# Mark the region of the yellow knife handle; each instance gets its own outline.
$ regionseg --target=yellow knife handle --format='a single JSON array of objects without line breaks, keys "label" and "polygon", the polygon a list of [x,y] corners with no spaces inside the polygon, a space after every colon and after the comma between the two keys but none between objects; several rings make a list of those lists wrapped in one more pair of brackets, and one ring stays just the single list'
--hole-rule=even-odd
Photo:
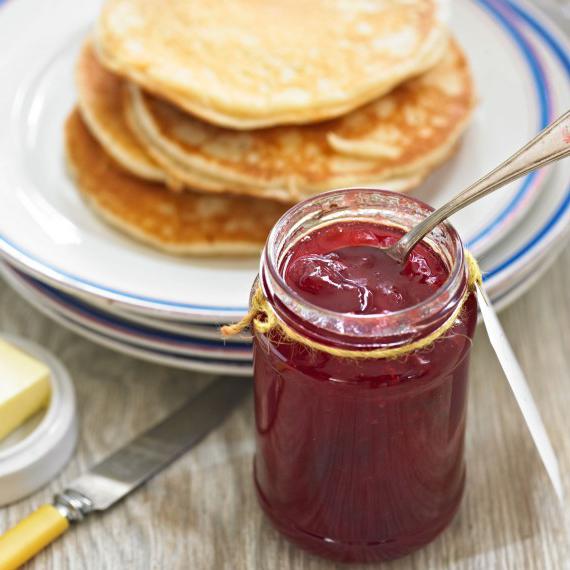
[{"label": "yellow knife handle", "polygon": [[0,570],[16,570],[64,533],[70,526],[68,519],[54,506],[47,504],[38,509],[0,537]]}]

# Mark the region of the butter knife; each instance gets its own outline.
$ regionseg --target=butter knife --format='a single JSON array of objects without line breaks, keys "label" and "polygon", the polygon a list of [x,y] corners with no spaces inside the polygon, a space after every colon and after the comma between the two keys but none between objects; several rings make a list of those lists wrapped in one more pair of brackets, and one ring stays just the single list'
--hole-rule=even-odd
[{"label": "butter knife", "polygon": [[226,377],[215,381],[177,411],[114,453],[69,485],[65,491],[55,496],[53,503],[44,505],[0,537],[0,570],[13,570],[20,567],[70,528],[71,524],[82,521],[86,516],[95,511],[105,511],[145,482],[197,443],[223,420],[251,389],[251,381],[239,378]]}]

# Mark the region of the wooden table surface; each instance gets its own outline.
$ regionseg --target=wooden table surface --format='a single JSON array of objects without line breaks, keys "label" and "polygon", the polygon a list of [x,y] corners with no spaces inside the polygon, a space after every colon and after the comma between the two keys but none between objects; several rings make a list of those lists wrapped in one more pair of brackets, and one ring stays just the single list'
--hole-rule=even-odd
[{"label": "wooden table surface", "polygon": [[[159,569],[204,570],[314,570],[342,568],[293,548],[272,529],[264,519],[256,503],[251,478],[253,441],[252,398],[196,448],[105,515],[93,515],[30,563],[29,568],[47,570]],[[480,327],[473,350],[467,446],[468,484],[461,510],[451,526],[438,540],[414,555],[386,565],[390,570],[435,569],[570,569],[569,507],[559,507],[485,334]],[[189,373],[144,363],[92,344],[46,319],[0,281],[0,329],[35,340],[56,353],[70,369],[77,389],[81,427],[79,445],[71,463],[49,487],[0,512],[0,532],[44,502],[92,464],[171,411],[208,381]],[[570,248],[527,294],[502,313],[501,319],[524,368],[558,454],[566,490],[570,494]]]}]

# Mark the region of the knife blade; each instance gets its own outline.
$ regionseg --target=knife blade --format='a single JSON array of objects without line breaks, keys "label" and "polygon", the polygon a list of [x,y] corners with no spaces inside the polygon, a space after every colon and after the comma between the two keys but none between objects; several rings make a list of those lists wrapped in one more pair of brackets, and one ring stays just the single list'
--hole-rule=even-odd
[{"label": "knife blade", "polygon": [[558,461],[542,419],[523,372],[513,351],[492,305],[483,287],[477,284],[476,288],[478,301],[484,324],[487,330],[489,339],[507,379],[534,443],[557,496],[561,503],[564,496]]},{"label": "knife blade", "polygon": [[0,570],[12,570],[19,567],[66,531],[71,523],[83,520],[85,516],[94,511],[105,511],[144,483],[201,440],[226,417],[251,389],[251,381],[243,378],[226,377],[214,381],[177,411],[109,456],[70,484],[63,493],[56,495],[52,505],[45,505],[0,537]]}]

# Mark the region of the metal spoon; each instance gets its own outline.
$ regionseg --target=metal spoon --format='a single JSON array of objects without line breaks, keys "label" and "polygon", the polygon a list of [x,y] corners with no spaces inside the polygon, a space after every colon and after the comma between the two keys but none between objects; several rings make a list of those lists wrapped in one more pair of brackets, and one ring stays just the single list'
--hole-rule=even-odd
[{"label": "metal spoon", "polygon": [[399,262],[404,262],[413,246],[443,221],[458,211],[474,202],[522,176],[534,170],[570,155],[570,110],[550,125],[527,144],[504,162],[465,190],[443,206],[436,210],[402,237],[397,243],[385,250],[388,255]]}]

